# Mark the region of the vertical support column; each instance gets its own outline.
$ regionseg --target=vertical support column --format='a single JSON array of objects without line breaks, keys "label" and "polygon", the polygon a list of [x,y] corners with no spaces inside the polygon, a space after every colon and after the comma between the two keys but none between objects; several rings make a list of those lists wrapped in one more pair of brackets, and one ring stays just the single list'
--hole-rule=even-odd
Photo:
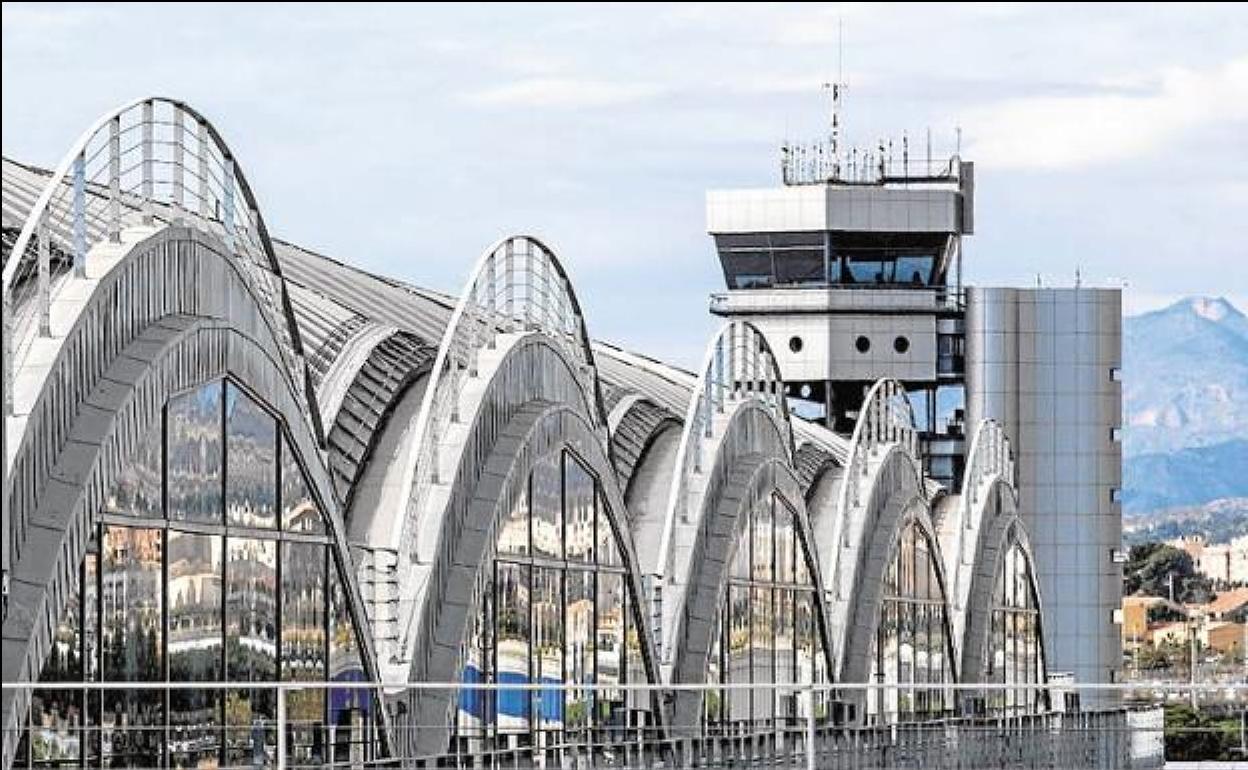
[{"label": "vertical support column", "polygon": [[488,348],[492,350],[496,348],[497,322],[497,251],[490,253],[487,259],[487,294],[486,335]]},{"label": "vertical support column", "polygon": [[87,236],[85,182],[85,157],[83,153],[79,153],[73,164],[73,197],[72,212],[73,222],[72,226],[74,267],[75,277],[86,278]]},{"label": "vertical support column", "polygon": [[210,204],[210,194],[208,164],[209,144],[206,122],[199,120],[197,132],[198,138],[197,144],[198,162],[198,181],[199,215],[205,220],[213,218],[214,213]]},{"label": "vertical support column", "polygon": [[468,377],[474,378],[478,376],[479,321],[478,316],[478,283],[474,282],[470,291],[466,305],[465,320],[468,326],[467,331],[467,358]]},{"label": "vertical support column", "polygon": [[120,116],[114,116],[110,122],[109,135],[109,241],[115,243],[120,243],[121,220],[120,183],[121,168],[120,163]]},{"label": "vertical support column", "polygon": [[509,327],[515,316],[515,287],[514,242],[509,239],[504,246],[504,263],[503,268],[505,285],[504,290],[504,309],[509,321]]},{"label": "vertical support column", "polygon": [[715,374],[717,410],[721,414],[725,412],[725,386],[724,357],[725,339],[721,336],[717,343],[715,353]]},{"label": "vertical support column", "polygon": [[173,131],[174,135],[172,149],[172,197],[175,208],[174,214],[176,221],[181,221],[180,213],[185,207],[184,162],[184,111],[175,104],[173,116]]},{"label": "vertical support column", "polygon": [[222,219],[226,235],[225,239],[228,250],[232,253],[236,253],[235,201],[234,196],[235,172],[233,157],[227,157],[224,162],[223,199],[223,206]]},{"label": "vertical support column", "polygon": [[524,250],[525,266],[525,276],[526,296],[525,317],[526,329],[531,329],[534,324],[534,314],[536,275],[534,269],[532,244],[526,241]]},{"label": "vertical support column", "polygon": [[40,216],[35,236],[37,240],[37,304],[39,316],[39,335],[43,337],[51,337],[50,306],[50,259],[49,236],[47,224],[47,216],[46,212]]},{"label": "vertical support column", "polygon": [[708,376],[712,373],[708,371],[704,380],[704,386],[702,410],[705,417],[704,436],[710,439],[713,433],[712,427],[713,409],[713,384],[711,376]]},{"label": "vertical support column", "polygon": [[142,211],[142,224],[150,226],[154,221],[152,200],[154,192],[153,165],[153,130],[154,108],[152,100],[143,102],[142,109],[141,183]]},{"label": "vertical support column", "polygon": [[[6,281],[0,289],[0,329],[3,337],[0,353],[2,357],[3,375],[3,416],[5,420],[0,426],[0,440],[7,441],[7,417],[13,414],[14,372],[12,342],[13,329],[11,289]],[[0,471],[7,473],[7,455],[0,453]],[[0,501],[6,503],[3,507],[6,517],[8,512],[7,498]],[[0,494],[4,494],[4,489],[0,486]],[[4,532],[9,532],[6,525]],[[7,560],[7,549],[4,554]]]}]

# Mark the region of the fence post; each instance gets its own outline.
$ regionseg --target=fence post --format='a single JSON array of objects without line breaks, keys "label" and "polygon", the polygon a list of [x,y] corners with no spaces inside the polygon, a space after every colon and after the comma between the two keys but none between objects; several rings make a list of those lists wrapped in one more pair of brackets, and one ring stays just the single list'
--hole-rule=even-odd
[{"label": "fence post", "polygon": [[807,690],[806,727],[806,770],[816,770],[816,756],[815,745],[816,729],[815,708],[816,698],[815,685],[812,681]]}]

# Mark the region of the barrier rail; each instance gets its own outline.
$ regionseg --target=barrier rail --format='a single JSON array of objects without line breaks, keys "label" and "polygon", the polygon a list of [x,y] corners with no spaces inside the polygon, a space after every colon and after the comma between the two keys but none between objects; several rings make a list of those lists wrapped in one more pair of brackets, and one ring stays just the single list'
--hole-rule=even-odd
[{"label": "barrier rail", "polygon": [[[917,723],[865,722],[848,712],[802,708],[824,694],[829,703],[851,691],[898,690],[893,684],[787,685],[713,684],[649,685],[522,683],[248,682],[104,683],[50,682],[3,686],[28,692],[34,705],[18,736],[5,735],[6,752],[21,750],[12,767],[116,763],[131,767],[212,766],[222,767],[583,768],[712,768],[765,767],[798,769],[923,767],[944,770],[989,767],[1101,767],[1158,768],[1163,764],[1161,703],[1170,695],[1226,696],[1233,712],[1248,707],[1248,684],[1029,685],[1009,683],[971,685],[910,683],[908,689],[948,689],[961,693],[962,714],[937,714]],[[677,691],[795,695],[800,709],[792,714],[664,729],[633,719],[586,719],[580,726],[546,723],[473,725],[462,708],[467,694],[531,692],[536,713],[537,698],[571,690],[594,697],[605,691],[660,692],[667,701]],[[1137,705],[1088,712],[1058,708],[1041,714],[975,712],[996,691],[1039,687],[1064,692],[1113,690]],[[451,690],[461,695],[461,708],[451,725],[418,725],[404,720],[403,697],[386,699],[394,727],[385,735],[367,705],[344,709],[343,702],[371,703],[347,694],[400,689],[408,691]],[[448,730],[448,751],[435,756],[395,756],[388,747],[408,745],[399,732],[431,728]],[[271,694],[270,708],[246,712],[229,698],[240,691],[257,703],[261,693]],[[308,712],[308,695],[320,696],[336,718],[328,721]],[[127,718],[143,702],[160,717],[145,724]],[[170,706],[212,703],[197,714]]]}]

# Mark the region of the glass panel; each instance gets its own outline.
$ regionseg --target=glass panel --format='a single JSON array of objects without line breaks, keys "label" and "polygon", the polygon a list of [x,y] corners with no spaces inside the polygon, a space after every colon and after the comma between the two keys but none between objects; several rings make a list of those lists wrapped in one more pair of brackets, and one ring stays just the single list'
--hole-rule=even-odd
[{"label": "glass panel", "polygon": [[[284,542],[281,546],[281,583],[282,587],[281,658],[282,680],[324,682],[327,676],[326,645],[326,549],[324,545],[312,543]],[[290,691],[287,696],[287,718],[292,727],[288,732],[288,753],[296,762],[314,764],[324,761],[325,692],[323,688],[311,688],[304,690]]]},{"label": "glass panel", "polygon": [[769,498],[756,505],[754,509],[752,527],[753,533],[751,579],[756,582],[769,582],[773,580],[773,563],[774,565],[772,513],[773,498]]},{"label": "glass panel", "polygon": [[501,522],[497,538],[497,553],[502,554],[528,555],[530,551],[530,520],[528,510],[528,494],[527,485],[524,492]]},{"label": "glass panel", "polygon": [[[597,578],[596,628],[594,638],[596,681],[601,685],[614,685],[623,681],[625,591],[625,579],[622,574],[600,573]],[[618,727],[623,724],[623,695],[621,691],[606,688],[598,691],[596,723],[602,726]]]},{"label": "glass panel", "polygon": [[[796,682],[795,636],[794,591],[787,589],[775,589],[775,683],[780,684],[791,684]],[[777,691],[778,710],[777,716],[784,720],[791,720],[797,717],[796,695],[791,691]]]},{"label": "glass panel", "polygon": [[[561,583],[562,571],[535,567],[533,571],[533,652],[538,682],[542,684],[562,684],[564,680],[563,663],[563,593]],[[539,730],[557,730],[562,728],[564,721],[563,691],[558,688],[543,688],[536,693]]]},{"label": "glass panel", "polygon": [[[566,608],[564,624],[564,651],[567,682],[572,685],[593,684],[595,679],[594,658],[594,633],[596,629],[594,618],[594,573],[589,570],[569,569],[566,574]],[[584,729],[590,726],[593,707],[593,694],[591,690],[573,689],[567,692],[566,725],[570,731],[580,731],[583,740]]]},{"label": "glass panel", "polygon": [[794,532],[793,515],[786,505],[773,497],[775,505],[775,578],[778,583],[790,584],[794,583],[797,577],[794,564]]},{"label": "glass panel", "polygon": [[[84,561],[83,598],[84,602],[84,679],[89,682],[101,681],[101,642],[99,632],[100,607],[99,598],[100,576],[100,558],[97,542],[91,546],[94,550],[87,552]],[[102,713],[101,692],[88,692],[86,723],[88,727],[85,756],[88,766],[101,766],[100,717]]]},{"label": "glass panel", "polygon": [[[331,558],[329,568],[330,581],[329,630],[329,680],[336,682],[356,682],[366,680],[354,622],[350,612],[346,587],[339,573],[335,560]],[[330,750],[336,762],[350,762],[353,750],[359,752],[359,746],[365,739],[365,727],[369,720],[370,695],[367,690],[356,688],[336,688],[329,693],[329,714],[328,725]]]},{"label": "glass panel", "polygon": [[281,451],[282,461],[282,479],[281,484],[282,506],[282,528],[290,532],[321,533],[325,531],[324,521],[311,494],[310,489],[295,455],[295,449],[283,434]]},{"label": "glass panel", "polygon": [[155,518],[163,518],[162,489],[162,433],[159,417],[155,427],[147,432],[140,440],[132,455],[125,460],[104,503],[104,510],[110,513]]},{"label": "glass panel", "polygon": [[[172,530],[168,533],[169,673],[170,681],[203,682],[222,682],[223,617],[222,594],[222,537],[218,535],[191,534]],[[221,743],[220,692],[213,690],[172,690],[170,694],[170,761],[174,767],[197,767],[216,765]]]},{"label": "glass panel", "polygon": [[[729,643],[726,661],[726,681],[733,683],[743,684],[752,682],[751,667],[750,588],[730,584],[728,605],[729,621]],[[738,688],[729,691],[729,717],[735,722],[751,718],[750,689]]]},{"label": "glass panel", "polygon": [[220,523],[222,508],[222,387],[219,381],[206,384],[188,393],[174,397],[167,405],[168,456],[167,461],[169,507],[169,517],[174,520]]},{"label": "glass panel", "polygon": [[[163,530],[105,526],[103,536],[101,610],[103,677],[104,681],[144,682],[159,681],[164,678],[163,662],[162,565]],[[130,690],[104,692],[102,721],[102,749],[105,763],[114,767],[140,767],[160,764],[164,742],[163,699]]]},{"label": "glass panel", "polygon": [[595,552],[598,563],[603,566],[617,567],[623,565],[614,530],[608,518],[606,499],[599,493],[596,517],[596,535]]},{"label": "glass panel", "polygon": [[[496,568],[497,633],[496,666],[499,684],[528,684],[530,680],[531,639],[530,570],[529,566],[499,562]],[[519,690],[500,690],[498,698],[498,728],[501,733],[514,732],[527,733],[530,727],[531,697],[530,692]]]},{"label": "glass panel", "polygon": [[[85,694],[81,691],[36,689],[31,695],[29,740],[30,757],[36,764],[52,766],[77,764],[82,750],[82,730]],[[42,682],[74,682],[83,680],[82,653],[83,649],[81,592],[76,578],[72,583],[58,622],[53,629],[48,653],[38,679]]]},{"label": "glass panel", "polygon": [[565,452],[563,456],[564,460],[564,504],[566,537],[565,542],[567,560],[573,562],[588,563],[593,561],[593,554],[596,494],[594,477],[569,453]]},{"label": "glass panel", "polygon": [[728,283],[735,289],[770,288],[774,282],[774,276],[770,251],[744,251],[728,252],[720,251],[721,260]]},{"label": "glass panel", "polygon": [[562,477],[558,453],[542,458],[534,467],[531,478],[532,524],[533,551],[535,555],[559,559],[563,558],[562,503],[561,497]]},{"label": "glass panel", "polygon": [[[464,651],[461,681],[466,684],[488,684],[495,680],[492,674],[493,640],[490,630],[494,620],[493,609],[493,582],[489,581],[479,591],[479,608],[475,615],[472,633]],[[493,692],[477,689],[464,689],[459,692],[456,728],[458,736],[468,738],[478,738],[487,736],[495,718],[493,706],[494,701]],[[473,742],[467,747],[471,751],[481,750],[480,744]]]},{"label": "glass panel", "polygon": [[[775,681],[773,653],[775,644],[774,611],[771,588],[753,588],[751,615],[752,621],[752,681],[756,683],[769,684]],[[771,719],[774,714],[773,690],[761,689],[753,693],[752,720],[762,721]]]},{"label": "glass panel", "polygon": [[[261,539],[228,537],[227,545],[226,588],[226,674],[230,682],[264,681],[268,682],[277,680],[276,656],[277,634],[276,601],[277,542]],[[240,689],[231,691],[226,695],[227,757],[228,762],[266,762],[276,744],[274,721],[276,717],[274,691]]]},{"label": "glass panel", "polygon": [[227,442],[227,480],[226,501],[227,517],[230,524],[252,527],[272,528],[276,526],[276,420],[235,385],[227,382],[225,399]]},{"label": "glass panel", "polygon": [[824,254],[823,247],[816,249],[795,249],[775,250],[774,255],[777,285],[814,286],[822,283],[825,275]]}]

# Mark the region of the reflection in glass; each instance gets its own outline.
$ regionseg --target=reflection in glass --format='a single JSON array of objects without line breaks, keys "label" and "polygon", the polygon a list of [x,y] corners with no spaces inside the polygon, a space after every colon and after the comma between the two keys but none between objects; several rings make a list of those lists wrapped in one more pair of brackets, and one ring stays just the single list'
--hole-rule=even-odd
[{"label": "reflection in glass", "polygon": [[535,555],[559,559],[563,557],[562,503],[561,496],[562,473],[558,453],[540,460],[532,471],[530,483],[530,499],[532,503],[532,547]]},{"label": "reflection in glass", "polygon": [[[276,609],[276,542],[268,539],[228,537],[226,575],[226,677],[231,682],[276,681],[277,624]],[[253,761],[269,755],[277,742],[273,725],[276,717],[274,693],[272,689],[240,689],[231,691],[226,695],[227,757],[228,762]]]},{"label": "reflection in glass", "polygon": [[167,406],[167,474],[169,518],[175,520],[220,523],[222,510],[222,384],[218,380],[171,399]]},{"label": "reflection in glass", "polygon": [[[168,632],[169,676],[171,681],[201,682],[222,682],[222,647],[223,643],[222,614],[222,536],[195,534],[170,530],[168,534]],[[197,767],[216,763],[221,745],[220,692],[213,690],[178,689],[170,691],[170,764],[175,767]]]},{"label": "reflection in glass", "polygon": [[[631,724],[642,726],[651,707],[648,694],[618,689],[613,685],[648,681],[636,616],[637,608],[626,577],[623,556],[597,479],[569,452],[556,452],[536,462],[525,487],[529,490],[498,523],[492,581],[483,581],[478,593],[477,621],[461,654],[461,680],[544,685],[532,690],[500,690],[494,703],[467,693],[460,696],[454,746],[470,754],[490,740],[499,747],[533,746],[535,751],[558,753],[557,746],[573,732],[603,736],[599,743],[609,743],[613,732]],[[574,686],[564,692],[564,682]]]},{"label": "reflection in glass", "polygon": [[[62,621],[54,628],[41,680],[140,682],[140,689],[82,693],[35,691],[20,740],[40,762],[119,767],[218,767],[223,760],[248,766],[273,762],[276,741],[274,692],[248,689],[246,682],[309,681],[366,679],[345,590],[335,563],[331,608],[328,581],[331,548],[324,535],[326,522],[311,499],[295,453],[277,439],[286,434],[272,416],[230,383],[229,468],[225,468],[223,381],[215,381],[170,399],[161,422],[124,461],[118,486],[105,497],[106,513],[161,516],[161,488],[169,489],[168,519],[155,528],[115,525],[109,520],[93,528],[79,579],[72,584]],[[323,687],[288,693],[290,757],[315,767],[335,757],[372,759],[375,703],[370,693],[344,689],[333,692],[335,730],[324,729],[331,704]],[[142,683],[168,680],[197,682],[236,681],[243,687],[226,693],[185,688],[168,692],[142,688]],[[302,533],[297,541],[275,527],[280,502],[284,529]],[[225,497],[231,502],[229,522],[221,516]],[[249,537],[234,528],[246,524]],[[255,527],[270,528],[257,538]],[[162,445],[169,447],[162,468]]]},{"label": "reflection in glass", "polygon": [[[714,646],[707,674],[709,683],[763,683],[797,684],[827,681],[821,628],[817,622],[819,606],[801,539],[798,535],[796,512],[776,493],[757,502],[735,543],[730,557],[728,586],[713,635]],[[822,695],[811,706],[791,692],[727,689],[707,695],[704,708],[707,730],[734,729],[736,725],[794,720],[813,707],[820,718],[825,714]]]},{"label": "reflection in glass", "polygon": [[304,533],[321,533],[325,531],[324,522],[311,494],[308,483],[296,458],[294,448],[284,434],[281,448],[282,468],[281,494],[282,516],[281,526],[286,531]]},{"label": "reflection in glass", "polygon": [[[346,588],[335,564],[331,564],[330,578],[329,633],[329,679],[335,682],[352,682],[365,681],[365,674],[354,622],[350,610]],[[331,733],[329,740],[334,761],[349,762],[352,752],[365,742],[371,701],[367,690],[358,688],[336,688],[330,691],[328,727]]]},{"label": "reflection in glass", "polygon": [[570,453],[564,453],[564,486],[565,544],[568,561],[583,562],[593,562],[593,555],[595,512],[595,479]]},{"label": "reflection in glass", "polygon": [[[104,681],[145,682],[163,680],[162,573],[163,530],[105,526],[101,549],[102,587],[100,598],[103,674]],[[135,767],[152,766],[161,763],[163,741],[163,699],[150,697],[146,693],[114,690],[104,692],[102,719],[102,750],[105,763],[114,767]]]},{"label": "reflection in glass", "polygon": [[233,525],[268,528],[276,527],[276,420],[233,383],[227,383],[225,392],[227,477],[226,506],[228,522]]},{"label": "reflection in glass", "polygon": [[[561,572],[557,570],[535,567],[533,573],[533,652],[536,678],[539,683],[561,685],[563,681],[563,604]],[[563,690],[556,687],[539,689],[535,694],[537,700],[535,707],[539,730],[556,730],[562,727],[564,719]]]},{"label": "reflection in glass", "polygon": [[[496,654],[498,683],[503,684],[527,684],[530,680],[531,647],[530,643],[531,627],[529,566],[500,562],[496,566],[497,603],[496,626],[497,649]],[[527,733],[531,725],[531,695],[524,690],[500,690],[498,698],[498,729],[500,733]]]},{"label": "reflection in glass", "polygon": [[162,435],[158,418],[156,425],[141,437],[133,453],[123,462],[111,489],[104,502],[104,512],[153,518],[163,518],[162,497]]},{"label": "reflection in glass", "polygon": [[952,696],[949,690],[932,690],[910,685],[921,684],[951,683],[951,642],[948,631],[948,617],[936,566],[936,551],[928,535],[914,520],[909,520],[899,534],[896,547],[885,571],[879,621],[870,654],[872,681],[897,686],[883,688],[867,699],[869,720],[879,723],[918,721],[942,717],[953,708]]},{"label": "reflection in glass", "polygon": [[1033,686],[1046,681],[1040,634],[1039,607],[1033,587],[1033,578],[1028,557],[1015,532],[1011,530],[1006,551],[993,593],[989,639],[985,649],[985,676],[988,681],[1019,686],[994,692],[987,701],[992,713],[1025,714],[1043,710],[1047,701],[1046,691]]},{"label": "reflection in glass", "polygon": [[[318,543],[286,542],[281,545],[281,578],[282,592],[281,654],[282,677],[284,681],[325,681],[327,676],[326,645],[326,547]],[[297,763],[318,763],[324,761],[323,746],[323,731],[325,715],[325,693],[320,687],[289,691],[287,698],[287,718],[291,726],[287,750]]]},{"label": "reflection in glass", "polygon": [[[32,760],[39,765],[77,764],[82,750],[83,735],[84,693],[79,690],[33,690],[30,706],[29,742]],[[67,598],[58,622],[53,629],[48,652],[38,682],[66,682],[83,681],[83,648],[81,595],[76,586]]]}]

